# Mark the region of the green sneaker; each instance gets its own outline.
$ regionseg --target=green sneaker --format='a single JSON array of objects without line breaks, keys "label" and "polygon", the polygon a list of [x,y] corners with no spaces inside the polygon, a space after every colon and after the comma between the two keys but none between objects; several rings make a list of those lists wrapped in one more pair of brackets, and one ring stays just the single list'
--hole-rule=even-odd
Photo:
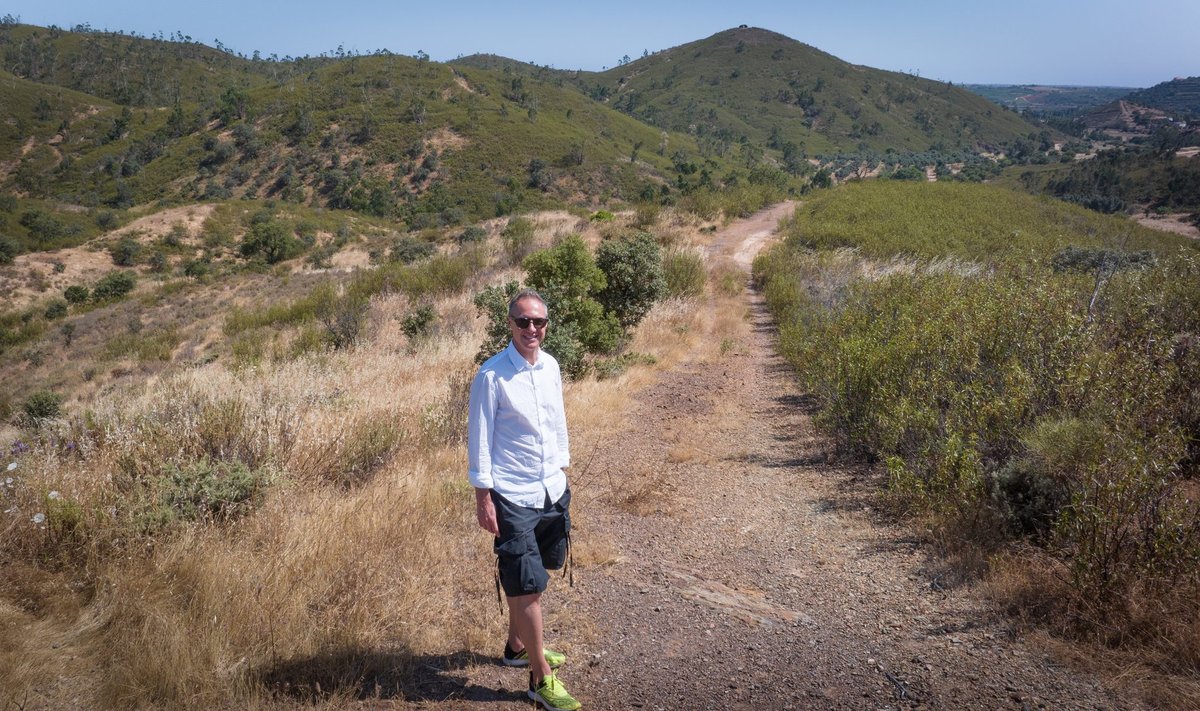
[{"label": "green sneaker", "polygon": [[[527,650],[523,649],[519,652],[513,652],[507,641],[502,658],[502,663],[507,666],[516,667],[529,666],[529,661]],[[547,663],[551,669],[556,669],[564,663],[566,658],[563,654],[544,647],[543,655]]]},{"label": "green sneaker", "polygon": [[551,673],[543,678],[535,687],[531,674],[528,696],[540,704],[549,711],[573,711],[582,707],[581,703],[571,696],[566,690],[555,674]]}]

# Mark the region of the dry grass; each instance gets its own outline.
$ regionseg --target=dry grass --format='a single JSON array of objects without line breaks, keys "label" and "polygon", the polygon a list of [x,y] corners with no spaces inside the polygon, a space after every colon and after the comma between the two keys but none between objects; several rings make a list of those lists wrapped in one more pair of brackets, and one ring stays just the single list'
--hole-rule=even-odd
[{"label": "dry grass", "polygon": [[[59,422],[57,431],[21,461],[16,484],[7,496],[24,511],[46,510],[48,490],[81,505],[81,522],[69,532],[55,529],[54,518],[5,532],[4,548],[16,561],[66,555],[59,567],[15,562],[6,565],[0,627],[5,639],[0,685],[15,703],[33,689],[29,709],[56,705],[42,683],[65,660],[54,649],[73,649],[84,661],[80,667],[111,670],[103,675],[73,674],[93,704],[117,708],[150,705],[197,708],[243,699],[264,699],[284,687],[305,687],[308,672],[360,694],[365,660],[386,651],[388,683],[403,686],[405,661],[415,654],[474,649],[497,633],[487,625],[463,625],[459,605],[479,609],[489,591],[468,571],[486,569],[487,545],[472,533],[461,446],[449,432],[462,417],[461,373],[469,369],[479,335],[466,329],[410,349],[385,329],[380,337],[352,353],[329,354],[240,373],[213,366],[194,370],[101,401],[91,415],[92,424]],[[235,521],[188,521],[150,538],[139,529],[136,490],[156,477],[164,463],[199,459],[236,460],[253,469],[269,469],[276,484],[254,514]],[[68,439],[79,444],[68,457],[58,444]],[[67,586],[82,587],[83,595],[65,594]],[[384,314],[403,304],[377,304]],[[68,546],[67,535],[79,535],[79,546]],[[449,312],[462,305],[452,301],[439,306]]]},{"label": "dry grass", "polygon": [[[286,345],[297,336],[287,330],[274,339],[275,355],[236,367],[219,362],[169,371],[96,393],[85,415],[47,425],[3,490],[1,504],[19,509],[0,537],[0,703],[41,710],[71,705],[100,708],[278,708],[304,702],[330,706],[372,695],[401,699],[414,689],[414,668],[471,653],[490,653],[503,632],[492,591],[490,541],[474,526],[462,439],[467,392],[481,333],[468,292],[435,302],[439,318],[432,335],[413,343],[398,325],[413,306],[402,296],[378,297],[370,305],[366,338],[353,349],[289,358]],[[610,380],[573,382],[566,387],[580,528],[586,530],[588,499],[611,489],[589,478],[588,461],[624,428],[630,397],[711,339],[712,326],[696,301],[661,302],[647,317],[629,348],[653,356],[657,365],[635,367]],[[212,493],[198,493],[201,514],[185,516],[161,502],[172,484],[163,472],[208,461],[238,465],[266,484],[246,515],[232,516],[205,507]],[[548,244],[562,231],[595,230],[564,212],[535,219],[537,244]],[[580,565],[603,566],[616,560],[611,545],[582,537],[575,552]],[[622,494],[633,503],[655,482],[648,474]]]},{"label": "dry grass", "polygon": [[1025,631],[1045,637],[1046,646],[1081,669],[1118,681],[1120,687],[1132,690],[1158,708],[1189,709],[1200,706],[1200,680],[1193,671],[1200,666],[1200,620],[1194,613],[1197,591],[1194,585],[1181,583],[1174,595],[1130,595],[1120,621],[1096,618],[1091,601],[1083,600],[1069,584],[1069,570],[1041,550],[1025,549],[991,560],[981,590],[1016,620]]}]

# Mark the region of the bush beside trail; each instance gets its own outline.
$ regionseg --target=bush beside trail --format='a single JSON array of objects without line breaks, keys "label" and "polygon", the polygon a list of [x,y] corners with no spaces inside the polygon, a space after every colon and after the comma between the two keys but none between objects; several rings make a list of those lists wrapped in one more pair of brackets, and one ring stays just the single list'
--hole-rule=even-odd
[{"label": "bush beside trail", "polygon": [[[755,263],[755,276],[780,326],[781,348],[822,405],[817,422],[840,441],[844,452],[879,463],[888,478],[886,496],[896,511],[922,518],[946,548],[977,550],[999,562],[1026,541],[1048,565],[1019,566],[1021,582],[1009,584],[1010,600],[1023,615],[1035,614],[1065,633],[1148,649],[1160,670],[1200,671],[1200,633],[1172,621],[1200,615],[1200,398],[1200,256],[1194,248],[1157,239],[1145,240],[1122,219],[1080,215],[1065,205],[1058,218],[1004,247],[1001,235],[958,220],[960,187],[994,205],[1005,205],[1009,192],[974,186],[942,188],[881,183],[816,198],[793,220],[789,238]],[[895,229],[895,223],[913,227],[914,242]],[[829,215],[858,216],[839,228]]]}]

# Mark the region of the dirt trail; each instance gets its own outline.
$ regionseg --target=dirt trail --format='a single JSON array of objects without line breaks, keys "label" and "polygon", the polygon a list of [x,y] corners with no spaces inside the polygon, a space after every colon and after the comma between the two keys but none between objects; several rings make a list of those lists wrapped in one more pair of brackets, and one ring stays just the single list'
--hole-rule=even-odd
[{"label": "dirt trail", "polygon": [[[838,464],[810,421],[811,405],[774,349],[774,329],[759,297],[748,290],[749,334],[718,358],[688,362],[663,373],[657,382],[636,396],[630,427],[591,461],[587,475],[601,481],[656,477],[656,486],[636,500],[602,497],[578,515],[577,540],[614,549],[612,565],[581,567],[572,590],[556,577],[547,600],[547,640],[570,655],[560,677],[588,709],[915,709],[1134,709],[1142,707],[1054,660],[1033,642],[1017,638],[1004,618],[989,611],[974,591],[928,555],[906,530],[881,522],[870,509],[878,482],[862,468]],[[520,692],[524,674],[486,661],[467,659],[449,675],[434,675],[413,701],[447,708],[528,709]],[[789,206],[779,206],[722,230],[710,250],[746,266]]]}]

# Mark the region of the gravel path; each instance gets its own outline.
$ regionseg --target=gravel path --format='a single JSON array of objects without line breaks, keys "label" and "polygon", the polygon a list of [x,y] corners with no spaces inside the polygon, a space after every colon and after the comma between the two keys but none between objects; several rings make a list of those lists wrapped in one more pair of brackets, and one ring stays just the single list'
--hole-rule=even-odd
[{"label": "gravel path", "polygon": [[[654,472],[657,493],[594,496],[575,533],[578,541],[603,544],[615,551],[612,564],[580,567],[573,589],[556,577],[547,600],[547,640],[570,655],[560,677],[588,709],[1134,709],[1142,707],[1056,661],[1032,642],[1016,638],[1008,623],[920,547],[911,533],[883,521],[870,510],[879,482],[865,469],[837,463],[810,421],[811,405],[773,349],[774,329],[758,295],[746,291],[751,318],[745,337],[723,356],[688,362],[667,372],[637,396],[631,426],[589,464],[588,477],[606,483]],[[460,685],[439,698],[430,693],[421,704],[450,708],[528,709],[520,694],[522,673],[474,659],[455,672]],[[732,225],[717,236],[712,249],[746,266],[781,209]]]}]

